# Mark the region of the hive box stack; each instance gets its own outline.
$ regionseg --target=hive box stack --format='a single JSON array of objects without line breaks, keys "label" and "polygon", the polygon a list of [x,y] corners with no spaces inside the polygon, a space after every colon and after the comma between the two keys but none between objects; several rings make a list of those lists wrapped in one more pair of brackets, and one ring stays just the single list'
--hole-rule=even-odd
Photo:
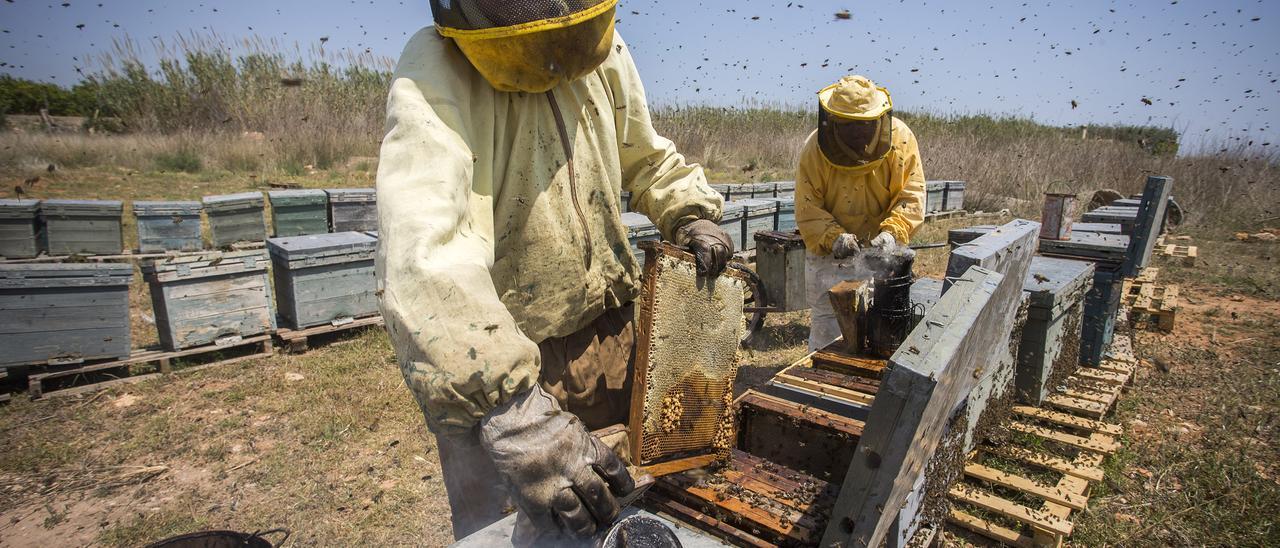
[{"label": "hive box stack", "polygon": [[204,197],[203,202],[210,229],[212,247],[224,248],[239,242],[259,242],[265,240],[267,232],[264,217],[264,199],[260,192],[247,192],[236,194]]},{"label": "hive box stack", "polygon": [[272,226],[275,237],[284,237],[311,234],[323,234],[329,231],[328,195],[322,190],[284,190],[268,192],[268,196],[272,207]]},{"label": "hive box stack", "polygon": [[331,228],[332,232],[360,231],[376,230],[378,223],[375,191],[371,188],[362,188],[358,189],[330,189],[325,191],[328,196],[330,212]]},{"label": "hive box stack", "polygon": [[140,253],[157,253],[169,251],[199,251],[203,246],[201,230],[201,203],[193,201],[139,201],[132,204],[133,212],[136,218]]},{"label": "hive box stack", "polygon": [[118,201],[72,200],[43,200],[39,207],[41,223],[41,246],[51,255],[89,254],[110,255],[119,254],[123,251],[122,222],[123,203]]},{"label": "hive box stack", "polygon": [[5,199],[0,199],[0,256],[7,259],[28,258],[36,257],[40,251],[38,232],[38,209],[39,201],[35,200]]},{"label": "hive box stack", "polygon": [[944,194],[943,211],[964,210],[964,196],[966,184],[964,181],[946,181]]},{"label": "hive box stack", "polygon": [[341,323],[348,320],[372,315],[379,312],[375,292],[374,255],[378,241],[367,234],[354,232],[344,232],[268,239],[267,248],[271,257],[279,314],[287,326],[296,329],[330,323]]},{"label": "hive box stack", "polygon": [[645,215],[635,212],[628,212],[621,215],[623,222],[627,229],[628,233],[628,238],[632,253],[638,260],[642,262],[644,256],[638,245],[642,241],[662,239],[656,226]]},{"label": "hive box stack", "polygon": [[1082,222],[1087,223],[1097,223],[1116,224],[1120,226],[1121,234],[1128,235],[1132,234],[1137,218],[1138,208],[1134,207],[1127,207],[1105,206],[1085,213],[1082,217]]},{"label": "hive box stack", "polygon": [[127,357],[131,354],[128,288],[133,276],[133,265],[118,263],[80,263],[76,264],[16,264],[0,265],[0,350],[0,366],[52,363]]},{"label": "hive box stack", "polygon": [[744,236],[743,229],[743,221],[745,214],[745,209],[740,203],[726,201],[722,209],[722,217],[719,225],[726,233],[731,241],[734,242],[735,251],[742,251],[742,241]]},{"label": "hive box stack", "polygon": [[806,295],[804,270],[805,252],[804,242],[800,235],[792,232],[768,231],[755,233],[756,246],[756,269],[765,289],[769,306],[778,308],[782,311],[806,310],[809,306]]},{"label": "hive box stack", "polygon": [[752,198],[736,202],[744,208],[743,236],[741,240],[741,250],[747,250],[754,249],[755,245],[754,233],[774,230],[775,224],[775,214],[777,205],[773,200]]},{"label": "hive box stack", "polygon": [[1039,406],[1059,382],[1074,372],[1079,364],[1080,336],[1084,310],[1084,296],[1092,287],[1095,266],[1090,262],[1038,256],[1032,260],[1029,274],[1024,283],[1024,289],[1031,297],[1030,308],[1019,346],[1015,385],[1019,401]]},{"label": "hive box stack", "polygon": [[942,181],[926,181],[926,194],[925,213],[935,213],[943,211],[943,207],[945,199],[946,182]]},{"label": "hive box stack", "polygon": [[166,349],[174,351],[216,342],[229,337],[246,337],[269,332],[275,329],[275,317],[268,274],[268,256],[261,250],[222,253],[214,252],[197,256],[176,257],[148,263],[142,267],[144,279],[148,282],[161,343]]},{"label": "hive box stack", "polygon": [[1115,318],[1119,308],[1123,278],[1122,271],[1130,241],[1129,236],[1088,232],[1073,229],[1070,240],[1040,240],[1040,250],[1042,254],[1095,263],[1093,285],[1085,297],[1084,319],[1081,334],[1080,361],[1082,365],[1097,366],[1114,334]]}]

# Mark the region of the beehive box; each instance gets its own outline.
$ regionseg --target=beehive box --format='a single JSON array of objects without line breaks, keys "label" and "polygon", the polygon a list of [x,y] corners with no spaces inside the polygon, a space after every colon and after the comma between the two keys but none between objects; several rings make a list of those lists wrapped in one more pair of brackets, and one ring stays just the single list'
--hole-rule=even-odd
[{"label": "beehive box", "polygon": [[1127,235],[1131,235],[1137,221],[1138,215],[1138,208],[1134,207],[1125,207],[1105,206],[1088,212],[1082,216],[1081,221],[1085,223],[1097,223],[1118,224],[1121,228],[1121,234]]},{"label": "beehive box", "polygon": [[735,248],[735,252],[742,250],[743,230],[743,220],[745,213],[744,207],[739,203],[726,201],[722,209],[722,215],[719,225],[726,233],[734,244]]},{"label": "beehive box", "polygon": [[1121,300],[1123,277],[1117,264],[1100,262],[1095,264],[1093,286],[1085,296],[1084,315],[1081,331],[1080,365],[1095,367],[1099,365],[1114,336],[1115,323]]},{"label": "beehive box", "polygon": [[804,268],[805,258],[805,249],[802,236],[791,232],[767,231],[754,234],[756,245],[756,270],[764,286],[769,306],[778,308],[784,311],[802,310],[809,308],[806,293]]},{"label": "beehive box", "polygon": [[925,213],[934,213],[942,211],[945,198],[946,181],[926,181],[926,194]]},{"label": "beehive box", "polygon": [[371,188],[360,188],[358,189],[330,189],[325,191],[328,196],[330,210],[329,214],[332,232],[360,231],[376,230],[378,224],[376,198],[375,190]]},{"label": "beehive box", "polygon": [[751,183],[745,186],[750,187],[752,195],[751,197],[757,199],[767,199],[776,197],[776,184],[772,182],[761,182],[759,183]]},{"label": "beehive box", "polygon": [[965,244],[985,234],[995,230],[995,225],[976,225],[972,226],[952,229],[948,230],[948,244],[954,250],[955,247]]},{"label": "beehive box", "polygon": [[795,192],[795,181],[780,181],[775,183],[775,187],[776,197],[781,198],[794,198]]},{"label": "beehive box", "polygon": [[1014,383],[1019,400],[1038,407],[1060,382],[1074,372],[1079,364],[1079,354],[1085,294],[1092,288],[1094,267],[1091,262],[1038,256],[1033,258],[1023,289],[1031,296],[1027,321],[1022,332]]},{"label": "beehive box", "polygon": [[368,316],[379,312],[375,291],[374,256],[377,240],[366,234],[355,232],[333,233],[267,239],[267,248],[272,260],[273,274],[279,314],[286,326],[296,329]]},{"label": "beehive box", "polygon": [[0,256],[7,259],[36,257],[40,251],[38,232],[38,209],[39,201],[35,200],[7,199],[0,199]]},{"label": "beehive box", "polygon": [[133,276],[133,265],[117,263],[44,264],[0,264],[0,349],[0,366],[52,363],[127,357],[131,351],[128,288]]},{"label": "beehive box", "polygon": [[966,184],[964,181],[946,181],[943,206],[943,211],[964,210],[964,196]]},{"label": "beehive box", "polygon": [[139,201],[132,204],[138,231],[139,251],[145,253],[154,253],[170,251],[197,251],[203,247],[201,228],[201,203],[193,201]]},{"label": "beehive box", "polygon": [[795,214],[795,203],[793,197],[782,198],[780,197],[772,199],[776,203],[775,224],[774,230],[785,232],[791,232],[797,229]]},{"label": "beehive box", "polygon": [[119,201],[75,200],[43,200],[39,207],[41,223],[41,243],[43,248],[52,255],[87,254],[112,255],[121,253],[123,249],[122,226],[123,203]]},{"label": "beehive box", "polygon": [[1122,228],[1120,224],[1108,223],[1090,223],[1079,222],[1071,224],[1074,231],[1103,233],[1104,234],[1114,234],[1118,235],[1122,233]]},{"label": "beehive box", "polygon": [[257,242],[265,240],[267,232],[264,217],[264,199],[260,192],[247,192],[236,194],[204,197],[203,202],[209,225],[212,247],[223,248],[238,242]]},{"label": "beehive box", "polygon": [[321,234],[329,232],[328,207],[328,197],[323,190],[292,190],[270,191],[268,195],[272,210],[272,227],[275,237],[284,237],[311,234]]},{"label": "beehive box", "polygon": [[224,253],[214,252],[196,256],[174,257],[145,264],[142,269],[144,279],[148,282],[161,344],[168,350],[178,350],[213,343],[229,337],[246,337],[272,331],[276,327],[268,269],[269,258],[263,250]]},{"label": "beehive box", "polygon": [[1130,240],[1129,236],[1114,234],[1108,234],[1073,230],[1069,240],[1040,240],[1039,247],[1040,253],[1097,262],[1113,263],[1119,265],[1125,261]]},{"label": "beehive box", "polygon": [[753,198],[737,202],[744,207],[744,216],[742,246],[743,250],[755,249],[754,233],[774,230],[777,204],[770,200]]},{"label": "beehive box", "polygon": [[619,212],[625,213],[631,211],[630,202],[631,197],[631,193],[624,190],[620,192],[618,205],[619,207]]},{"label": "beehive box", "polygon": [[639,261],[643,260],[643,254],[639,247],[639,242],[650,240],[660,240],[661,238],[659,231],[655,225],[643,214],[635,212],[622,213],[623,224],[627,227],[628,238],[633,256]]}]

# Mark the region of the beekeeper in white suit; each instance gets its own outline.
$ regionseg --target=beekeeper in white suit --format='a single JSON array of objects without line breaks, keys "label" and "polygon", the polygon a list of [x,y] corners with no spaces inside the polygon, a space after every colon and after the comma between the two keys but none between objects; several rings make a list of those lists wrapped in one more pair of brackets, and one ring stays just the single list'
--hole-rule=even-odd
[{"label": "beekeeper in white suit", "polygon": [[628,367],[633,351],[632,302],[638,295],[639,264],[632,255],[616,199],[622,190],[631,191],[630,206],[653,220],[665,239],[690,247],[704,276],[720,274],[734,250],[729,237],[718,227],[723,199],[708,187],[701,167],[686,162],[670,141],[655,134],[639,77],[625,42],[614,32],[615,0],[431,0],[435,26],[419,31],[406,46],[395,72],[388,100],[388,130],[382,146],[377,183],[380,238],[377,261],[382,310],[404,377],[437,440],[455,537],[461,538],[501,518],[513,503],[535,529],[586,536],[611,522],[619,510],[617,499],[633,487],[621,460],[587,432],[626,421],[630,393]]}]

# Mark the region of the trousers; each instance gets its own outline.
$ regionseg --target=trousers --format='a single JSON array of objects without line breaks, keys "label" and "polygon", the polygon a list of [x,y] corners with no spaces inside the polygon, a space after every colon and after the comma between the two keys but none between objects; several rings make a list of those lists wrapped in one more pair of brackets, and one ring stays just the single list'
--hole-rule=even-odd
[{"label": "trousers", "polygon": [[847,274],[842,263],[829,255],[821,256],[806,252],[805,265],[806,296],[811,310],[808,350],[812,352],[822,348],[839,338],[841,334],[834,310],[831,304],[827,293],[830,288],[846,279]]},{"label": "trousers", "polygon": [[[548,339],[540,343],[541,359],[540,385],[559,401],[561,408],[576,414],[591,431],[628,421],[635,340],[633,320],[634,306],[629,304],[605,312],[581,330],[564,337]],[[500,519],[515,509],[493,463],[480,443],[477,429],[463,435],[436,435],[442,473],[451,510],[451,521],[455,539],[461,539]]]}]

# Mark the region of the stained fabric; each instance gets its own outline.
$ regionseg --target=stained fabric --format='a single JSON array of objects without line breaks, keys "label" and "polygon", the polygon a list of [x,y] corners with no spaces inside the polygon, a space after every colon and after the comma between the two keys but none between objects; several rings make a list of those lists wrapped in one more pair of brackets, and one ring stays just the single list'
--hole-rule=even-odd
[{"label": "stained fabric", "polygon": [[841,336],[838,322],[828,294],[830,288],[851,277],[846,276],[838,260],[829,255],[816,255],[807,252],[805,257],[806,297],[810,305],[810,328],[808,350],[812,352],[827,346]]},{"label": "stained fabric", "polygon": [[[542,364],[538,342],[575,333],[607,311],[633,301],[638,294],[639,265],[631,252],[616,200],[620,190],[630,191],[631,208],[650,217],[669,241],[682,224],[699,218],[719,221],[723,199],[708,186],[700,166],[686,162],[671,142],[654,132],[644,93],[627,45],[615,33],[607,60],[591,73],[553,88],[551,95],[496,92],[451,42],[429,27],[411,38],[396,69],[388,100],[388,130],[382,146],[377,183],[380,239],[376,262],[382,311],[403,373],[433,431],[462,433],[490,410],[537,382]],[[576,183],[570,180],[550,100],[556,101],[572,140]]]},{"label": "stained fabric", "polygon": [[796,222],[809,252],[818,255],[829,255],[836,238],[843,233],[853,234],[862,242],[869,242],[883,231],[891,232],[899,243],[906,244],[924,219],[925,180],[917,140],[904,122],[893,117],[893,145],[882,159],[861,166],[850,168],[834,165],[825,159],[817,144],[817,131],[811,133],[802,148],[796,174]]}]

